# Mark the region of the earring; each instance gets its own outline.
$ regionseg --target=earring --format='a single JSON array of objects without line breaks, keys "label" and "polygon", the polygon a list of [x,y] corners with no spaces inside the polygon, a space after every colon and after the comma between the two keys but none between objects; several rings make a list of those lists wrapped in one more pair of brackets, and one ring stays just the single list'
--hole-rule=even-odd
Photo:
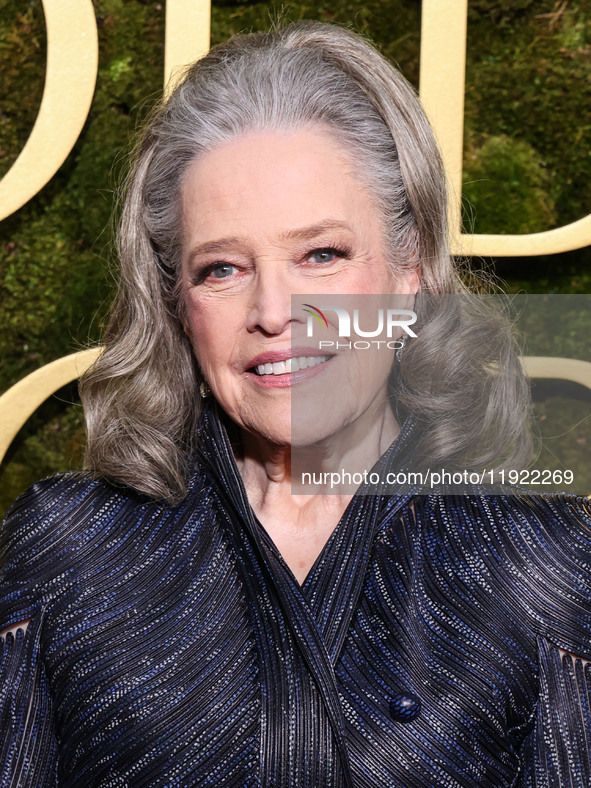
[{"label": "earring", "polygon": [[199,391],[201,398],[205,399],[210,396],[211,392],[211,390],[209,386],[206,381],[201,381],[199,385]]},{"label": "earring", "polygon": [[406,345],[407,340],[408,336],[407,334],[403,334],[398,340],[401,344],[397,349],[395,353],[396,362],[400,363],[403,351]]}]

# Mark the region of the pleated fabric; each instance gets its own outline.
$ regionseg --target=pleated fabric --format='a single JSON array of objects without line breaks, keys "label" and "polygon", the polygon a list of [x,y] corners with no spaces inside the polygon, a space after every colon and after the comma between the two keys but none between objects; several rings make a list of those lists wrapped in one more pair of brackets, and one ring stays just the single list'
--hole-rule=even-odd
[{"label": "pleated fabric", "polygon": [[[225,418],[210,407],[200,419],[200,444],[186,501],[171,508],[79,473],[54,476],[31,487],[13,506],[2,529],[3,568],[0,578],[0,629],[30,618],[29,628],[0,640],[0,786],[250,786],[260,788],[546,788],[591,786],[591,508],[587,499],[563,495],[415,495],[412,490],[387,496],[356,494],[303,584],[299,585],[251,509],[233,455]],[[413,427],[409,422],[378,464],[401,463],[412,447]]]}]

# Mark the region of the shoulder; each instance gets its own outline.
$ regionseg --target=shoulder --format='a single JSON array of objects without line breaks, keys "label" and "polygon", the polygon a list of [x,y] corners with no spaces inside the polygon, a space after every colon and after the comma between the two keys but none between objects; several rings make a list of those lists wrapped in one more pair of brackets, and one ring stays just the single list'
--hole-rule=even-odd
[{"label": "shoulder", "polygon": [[29,567],[50,551],[54,560],[60,543],[69,542],[82,536],[84,530],[98,520],[104,523],[107,513],[119,499],[123,500],[127,496],[106,483],[83,472],[71,472],[51,476],[35,483],[16,499],[9,509],[0,530],[0,564],[5,569],[17,560]]},{"label": "shoulder", "polygon": [[82,473],[65,473],[51,476],[35,483],[16,499],[9,509],[0,530],[0,559],[4,568],[18,554],[20,560],[27,560],[32,552],[36,554],[46,548],[50,548],[58,535],[62,532],[72,517],[101,487],[101,483]]},{"label": "shoulder", "polygon": [[77,520],[76,515],[101,484],[84,474],[67,473],[51,476],[30,486],[10,507],[0,528],[0,623],[7,617],[26,618],[37,609],[47,587],[51,582],[64,573],[65,555],[71,548],[68,533],[77,528],[72,524]]},{"label": "shoulder", "polygon": [[582,585],[591,583],[591,499],[564,493],[538,494],[516,489],[507,494],[444,495],[438,494],[419,497],[415,501],[424,523],[455,532],[457,538],[473,542],[474,546],[490,549],[503,547],[511,552],[516,561],[521,559],[548,569],[560,567],[571,575],[578,574]]},{"label": "shoulder", "polygon": [[489,574],[519,597],[525,621],[530,622],[534,629],[562,648],[578,650],[591,657],[591,499],[568,494],[532,494],[517,489],[509,495],[429,496],[417,503],[425,526],[430,530],[446,531],[446,537],[463,556],[468,552],[486,564]]},{"label": "shoulder", "polygon": [[464,506],[483,528],[483,535],[498,534],[507,547],[511,548],[516,559],[520,557],[530,565],[536,565],[540,571],[552,574],[556,583],[567,579],[571,587],[577,577],[575,585],[591,593],[591,502],[589,498],[562,493],[544,494],[531,493],[524,490],[514,490],[507,494],[465,496]]},{"label": "shoulder", "polygon": [[561,553],[570,546],[585,551],[591,549],[591,498],[564,493],[540,494],[514,488],[505,494],[476,493],[471,495],[449,495],[436,493],[415,498],[413,503],[421,513],[423,519],[461,525],[479,524],[480,528],[475,531],[467,527],[477,542],[479,534],[485,542],[490,535],[499,534],[523,547],[536,545],[539,553],[547,551]]},{"label": "shoulder", "polygon": [[[52,550],[54,559],[61,543],[82,543],[99,533],[104,534],[123,520],[153,518],[157,512],[169,512],[184,507],[170,507],[164,502],[151,499],[127,487],[117,486],[83,471],[54,474],[35,483],[16,499],[9,509],[0,529],[0,567],[10,561],[16,550],[20,559],[43,555],[45,549]],[[188,498],[193,498],[203,489],[203,478],[200,469],[196,467],[190,481]]]},{"label": "shoulder", "polygon": [[[52,476],[35,483],[12,504],[0,529],[0,623],[9,611],[27,616],[45,602],[74,584],[89,566],[100,567],[116,552],[130,554],[133,542],[140,543],[143,538],[159,529],[171,530],[184,506],[172,508],[160,502],[151,500],[127,488],[118,488],[85,472],[72,472]],[[192,500],[200,487],[199,478],[193,478],[191,486]]]},{"label": "shoulder", "polygon": [[[582,559],[589,559],[591,555],[591,499],[566,493],[542,494],[529,493],[525,491],[517,491],[509,495],[480,496],[482,508],[489,520],[493,519],[504,524],[513,538],[533,547],[536,553],[551,555],[558,561],[570,566],[574,570],[579,566]],[[585,568],[587,572],[591,568],[588,563]]]}]

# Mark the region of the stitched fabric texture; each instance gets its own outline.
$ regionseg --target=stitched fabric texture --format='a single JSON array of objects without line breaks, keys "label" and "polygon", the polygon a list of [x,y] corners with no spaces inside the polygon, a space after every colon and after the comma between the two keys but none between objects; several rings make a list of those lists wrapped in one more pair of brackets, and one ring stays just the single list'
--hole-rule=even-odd
[{"label": "stitched fabric texture", "polygon": [[[30,618],[29,628],[0,640],[0,786],[248,786],[264,788],[510,788],[588,787],[591,783],[591,708],[591,509],[589,500],[565,495],[427,495],[355,496],[301,587],[249,507],[223,419],[209,408],[200,420],[200,444],[186,501],[171,508],[79,473],[57,475],[36,484],[17,500],[3,525],[0,588],[0,629]],[[406,424],[385,461],[412,441],[412,429]]]}]

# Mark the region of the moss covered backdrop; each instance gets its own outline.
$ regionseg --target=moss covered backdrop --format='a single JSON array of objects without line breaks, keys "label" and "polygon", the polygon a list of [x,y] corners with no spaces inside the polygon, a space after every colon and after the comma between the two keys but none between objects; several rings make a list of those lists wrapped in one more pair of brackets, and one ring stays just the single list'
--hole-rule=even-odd
[{"label": "moss covered backdrop", "polygon": [[[41,365],[97,339],[109,302],[113,271],[111,215],[115,188],[125,166],[130,140],[150,104],[160,94],[163,70],[164,0],[94,0],[100,39],[100,62],[96,93],[86,127],[63,167],[38,196],[0,226],[0,391]],[[530,233],[567,223],[591,212],[591,91],[589,66],[591,53],[591,0],[470,0],[468,35],[464,188],[466,223],[477,232]],[[236,32],[263,29],[280,13],[284,19],[312,18],[344,23],[369,35],[416,86],[418,81],[420,10],[419,0],[382,0],[280,3],[213,0],[212,43],[220,42]],[[45,61],[45,30],[41,0],[0,0],[0,176],[7,171],[23,146],[36,117],[43,89]],[[0,511],[32,481],[51,472],[79,466],[84,439],[80,406],[73,385],[48,401],[18,435],[0,472]],[[495,270],[511,292],[554,293],[587,293],[591,291],[591,251],[587,249],[553,257],[474,262]],[[589,402],[579,392],[566,408],[581,424],[574,436],[589,464],[588,429]],[[558,413],[557,430],[565,408],[557,408],[550,393],[539,405],[542,420]]]}]

